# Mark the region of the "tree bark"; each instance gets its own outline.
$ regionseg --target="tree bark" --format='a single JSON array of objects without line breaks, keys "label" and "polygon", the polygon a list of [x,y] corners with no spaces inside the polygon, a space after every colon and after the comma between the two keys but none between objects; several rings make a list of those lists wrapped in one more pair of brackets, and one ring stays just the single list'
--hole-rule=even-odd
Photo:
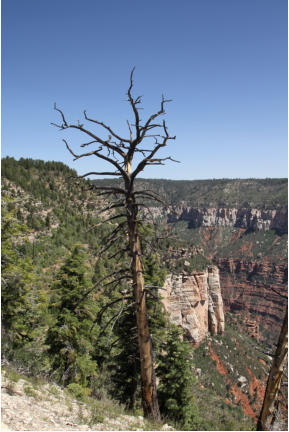
[{"label": "tree bark", "polygon": [[160,413],[158,403],[155,377],[153,356],[151,338],[148,324],[146,304],[146,297],[144,285],[143,267],[141,260],[141,246],[136,218],[137,218],[137,207],[133,198],[129,198],[131,201],[128,206],[127,218],[128,222],[128,231],[131,255],[132,255],[132,262],[131,266],[132,270],[134,298],[136,306],[136,320],[138,336],[138,340],[140,359],[142,394],[142,404],[145,417],[151,417],[155,420],[160,421]]},{"label": "tree bark", "polygon": [[267,384],[265,395],[261,412],[259,417],[257,426],[257,430],[271,430],[274,423],[274,412],[276,405],[279,389],[280,389],[283,372],[286,362],[288,351],[288,309],[286,309],[286,313],[284,319],[276,350],[273,360],[273,362],[268,379]]}]

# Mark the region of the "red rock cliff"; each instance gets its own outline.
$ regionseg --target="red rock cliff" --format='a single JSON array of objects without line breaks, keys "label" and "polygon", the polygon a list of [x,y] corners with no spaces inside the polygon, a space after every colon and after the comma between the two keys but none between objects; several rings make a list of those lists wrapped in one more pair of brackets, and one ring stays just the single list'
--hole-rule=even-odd
[{"label": "red rock cliff", "polygon": [[217,265],[220,270],[220,279],[225,310],[240,314],[240,318],[247,327],[249,332],[258,339],[259,335],[262,340],[270,342],[276,342],[285,311],[286,305],[286,300],[277,293],[287,297],[287,263],[274,264],[266,260],[261,262],[247,261],[229,258],[220,258],[215,260]]}]

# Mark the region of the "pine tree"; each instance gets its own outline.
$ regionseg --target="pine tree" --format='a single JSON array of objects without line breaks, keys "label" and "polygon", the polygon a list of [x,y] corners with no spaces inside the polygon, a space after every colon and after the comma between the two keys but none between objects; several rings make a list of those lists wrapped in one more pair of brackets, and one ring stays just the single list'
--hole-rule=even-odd
[{"label": "pine tree", "polygon": [[8,211],[8,203],[12,202],[4,196],[2,198],[2,223],[1,228],[2,232],[1,245],[2,250],[1,259],[2,272],[1,276],[2,288],[1,292],[2,314],[2,322],[4,334],[9,338],[11,344],[16,346],[23,344],[25,340],[31,339],[31,328],[34,320],[32,308],[31,299],[33,295],[33,284],[36,280],[36,278],[30,257],[22,255],[23,244],[27,241],[28,229],[26,225],[21,223],[16,219],[14,210]]},{"label": "pine tree", "polygon": [[95,306],[86,294],[89,290],[90,286],[87,276],[87,268],[85,265],[85,256],[84,252],[78,244],[58,272],[57,278],[53,285],[53,294],[51,300],[50,308],[52,313],[55,317],[55,321],[50,327],[47,334],[46,343],[49,345],[48,352],[52,359],[52,367],[60,382],[65,385],[72,383],[77,383],[84,386],[88,385],[90,380],[96,373],[96,362],[93,361],[91,356],[93,349],[93,339],[97,331],[97,327],[93,326],[94,334],[90,332],[95,314]]},{"label": "pine tree", "polygon": [[45,224],[46,228],[50,229],[51,223],[50,216],[51,215],[47,214],[45,220]]},{"label": "pine tree", "polygon": [[112,359],[111,366],[111,370],[112,390],[114,398],[118,400],[132,410],[136,409],[141,397],[139,382],[140,372],[140,364],[137,340],[137,333],[135,327],[135,312],[133,308],[130,308],[123,313],[115,331],[115,336],[117,339],[117,352]]},{"label": "pine tree", "polygon": [[197,430],[200,425],[200,420],[198,416],[198,409],[192,393],[193,386],[195,382],[192,372],[192,350],[188,342],[181,340],[181,331],[177,327],[172,325],[168,332],[167,338],[163,346],[163,350],[158,360],[158,365],[156,372],[160,382],[158,389],[158,395],[161,413],[164,416],[173,421],[175,425],[179,426],[185,430]]}]

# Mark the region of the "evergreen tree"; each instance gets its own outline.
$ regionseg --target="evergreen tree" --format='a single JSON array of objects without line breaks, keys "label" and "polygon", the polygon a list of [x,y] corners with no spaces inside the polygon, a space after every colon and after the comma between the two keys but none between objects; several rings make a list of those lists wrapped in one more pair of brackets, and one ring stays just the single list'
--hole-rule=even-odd
[{"label": "evergreen tree", "polygon": [[112,358],[111,367],[112,392],[115,398],[123,404],[127,405],[129,409],[134,410],[141,401],[141,396],[139,384],[140,370],[140,364],[137,340],[137,333],[135,327],[135,312],[133,308],[130,308],[124,312],[115,331],[115,336],[117,339],[117,354]]},{"label": "evergreen tree", "polygon": [[158,395],[161,413],[180,427],[185,430],[197,430],[200,425],[200,420],[196,403],[193,397],[192,391],[195,381],[192,372],[192,350],[188,342],[181,340],[181,331],[175,326],[170,326],[168,333],[167,338],[162,348],[162,352],[158,359],[159,363],[156,372],[160,382],[158,389]]},{"label": "evergreen tree", "polygon": [[45,220],[45,224],[46,228],[50,229],[51,223],[50,216],[51,215],[47,214]]},{"label": "evergreen tree", "polygon": [[47,334],[46,343],[49,345],[48,352],[52,359],[52,367],[60,382],[66,385],[74,382],[84,386],[88,385],[89,381],[96,373],[96,363],[92,360],[91,356],[93,349],[93,339],[97,332],[97,327],[93,326],[94,332],[92,336],[90,331],[92,327],[96,306],[90,301],[89,296],[86,295],[91,287],[87,277],[87,268],[85,265],[85,256],[84,252],[78,244],[61,268],[53,285],[53,294],[51,300],[50,309],[55,318],[54,322],[50,327]]},{"label": "evergreen tree", "polygon": [[2,288],[1,292],[2,314],[2,322],[4,333],[13,345],[23,344],[25,340],[31,339],[31,327],[36,318],[33,312],[33,285],[36,279],[32,263],[30,258],[22,254],[23,245],[27,240],[28,229],[26,225],[19,223],[15,216],[14,210],[8,211],[8,202],[12,203],[4,195],[2,198],[2,223],[1,228],[2,232],[1,245],[2,250],[1,259],[2,272],[1,276]]}]

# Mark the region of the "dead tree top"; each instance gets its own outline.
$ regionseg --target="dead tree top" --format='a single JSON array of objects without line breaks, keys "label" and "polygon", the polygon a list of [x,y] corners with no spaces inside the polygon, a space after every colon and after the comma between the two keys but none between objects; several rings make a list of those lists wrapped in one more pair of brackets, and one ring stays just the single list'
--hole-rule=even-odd
[{"label": "dead tree top", "polygon": [[[160,117],[165,114],[165,104],[171,101],[162,96],[161,105],[159,111],[153,114],[143,123],[139,115],[140,105],[142,100],[141,96],[133,97],[132,93],[133,85],[133,77],[135,68],[133,68],[130,74],[130,84],[127,92],[128,100],[133,112],[134,120],[133,124],[127,121],[129,132],[129,138],[120,136],[109,126],[103,122],[90,118],[84,110],[84,120],[100,127],[108,133],[107,139],[103,139],[90,129],[78,121],[77,124],[69,123],[61,109],[54,105],[54,109],[59,113],[62,121],[59,123],[52,123],[53,126],[57,127],[61,130],[72,129],[77,129],[89,137],[90,141],[79,145],[83,148],[89,146],[97,146],[92,150],[87,152],[76,154],[65,139],[63,140],[69,152],[71,153],[75,160],[93,155],[111,164],[115,169],[114,171],[92,172],[88,172],[80,177],[86,177],[91,175],[106,176],[115,176],[122,177],[125,183],[125,189],[118,188],[114,191],[112,186],[109,191],[127,195],[128,190],[132,191],[132,186],[135,178],[146,166],[153,165],[163,165],[165,161],[172,160],[170,161],[179,162],[169,157],[161,158],[155,157],[158,150],[166,146],[169,140],[173,140],[177,137],[169,135],[165,120],[159,121]],[[132,169],[132,165],[134,158],[137,153],[143,156],[134,169]],[[148,146],[143,145],[146,138],[152,139],[152,144]]]},{"label": "dead tree top", "polygon": [[[142,96],[132,96],[134,67],[130,74],[129,87],[127,91],[127,100],[132,110],[133,122],[127,121],[128,131],[128,137],[123,137],[103,122],[92,118],[84,111],[84,122],[69,123],[62,110],[54,104],[54,109],[60,114],[60,122],[51,124],[61,130],[74,129],[80,131],[88,140],[79,146],[88,150],[81,153],[75,153],[66,139],[62,139],[68,150],[75,160],[85,157],[94,156],[110,164],[111,170],[91,171],[78,177],[83,178],[93,175],[100,176],[114,176],[122,179],[119,185],[98,186],[91,183],[88,188],[96,191],[96,197],[110,198],[108,202],[104,201],[106,205],[98,214],[109,212],[108,218],[102,219],[89,229],[94,229],[103,224],[109,224],[109,231],[102,240],[102,246],[97,251],[97,260],[105,255],[109,258],[114,258],[123,255],[120,264],[124,268],[118,268],[113,272],[102,277],[82,296],[81,301],[93,292],[96,297],[104,292],[108,294],[118,287],[119,297],[105,305],[96,319],[100,319],[107,308],[121,302],[121,308],[112,318],[113,322],[111,332],[116,321],[124,310],[124,303],[129,307],[136,304],[131,292],[133,285],[131,280],[132,276],[133,257],[137,257],[140,264],[137,273],[144,273],[144,266],[142,258],[142,251],[137,243],[134,244],[133,251],[129,242],[124,245],[124,239],[128,238],[130,232],[134,232],[129,225],[134,224],[138,229],[138,237],[144,245],[148,242],[147,236],[139,228],[144,227],[143,219],[138,212],[139,208],[146,208],[151,213],[144,201],[156,200],[168,208],[168,206],[156,192],[147,189],[134,191],[134,179],[149,165],[163,165],[167,160],[178,162],[170,157],[157,158],[157,151],[166,146],[169,140],[175,140],[175,136],[170,136],[165,121],[159,118],[165,114],[165,106],[170,100],[162,96],[159,110],[143,121],[139,114]],[[154,296],[148,286],[143,289],[143,295],[150,294]],[[155,232],[154,243],[159,240]],[[105,328],[112,322],[108,321]],[[100,136],[97,130],[101,129]],[[107,135],[107,139],[102,137]]]}]

